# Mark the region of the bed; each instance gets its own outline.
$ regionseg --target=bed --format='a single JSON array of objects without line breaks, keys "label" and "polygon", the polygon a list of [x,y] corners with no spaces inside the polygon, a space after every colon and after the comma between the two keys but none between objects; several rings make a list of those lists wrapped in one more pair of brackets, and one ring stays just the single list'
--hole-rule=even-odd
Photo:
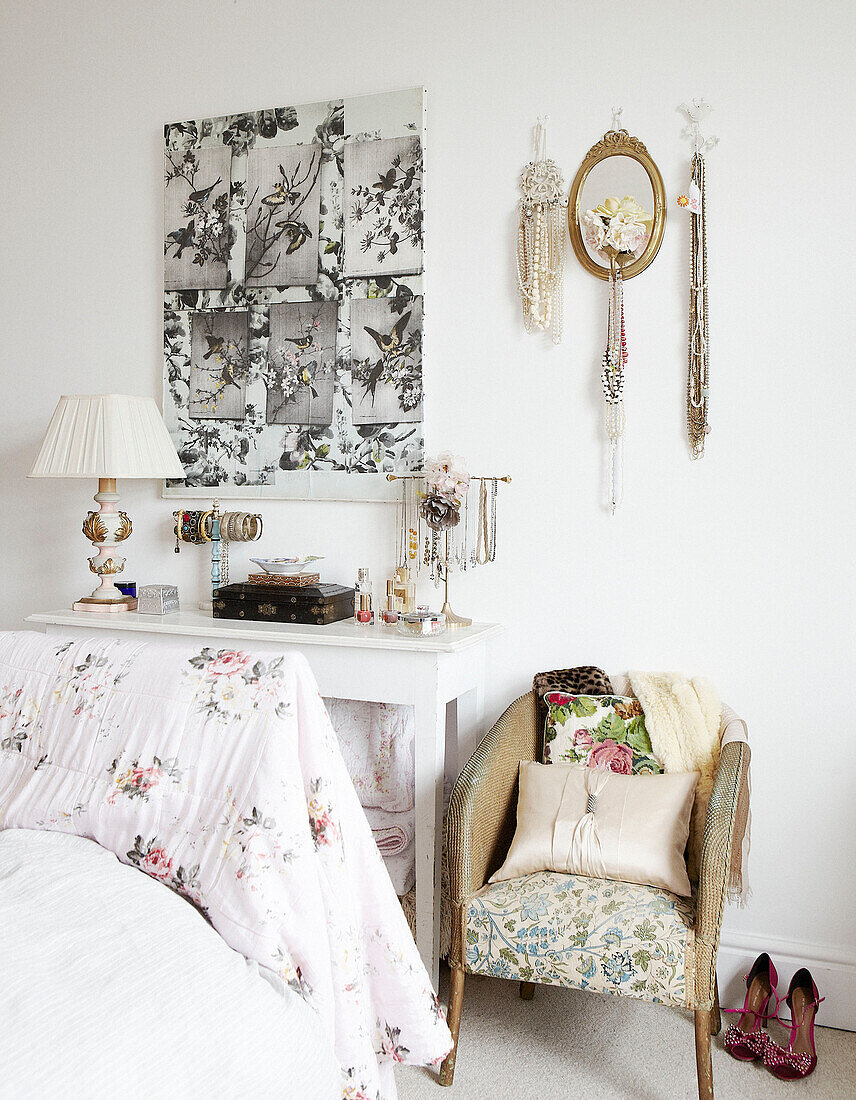
[{"label": "bed", "polygon": [[27,830],[0,832],[0,975],[0,1062],[4,1097],[85,1096],[89,1099],[246,1096],[326,1100],[341,1094],[334,1050],[315,1013],[297,993],[230,948],[192,905],[93,842],[73,835]]},{"label": "bed", "polygon": [[[306,661],[296,653],[270,657],[181,643],[167,647],[109,638],[74,639],[11,631],[0,635],[0,864],[3,877],[3,964],[15,977],[0,988],[0,1017],[18,1020],[0,1044],[14,1043],[14,1068],[28,1095],[66,1095],[74,1079],[89,1098],[126,1064],[134,1081],[140,1061],[171,1095],[182,1095],[181,1080],[197,1095],[249,1095],[356,1100],[394,1100],[394,1064],[437,1064],[451,1047],[451,1037],[343,761],[333,728]],[[273,1085],[247,1086],[254,1072],[272,1074]],[[63,1033],[50,1058],[43,1056],[55,1033]],[[236,1089],[222,1087],[230,1072],[243,1083]],[[212,1087],[202,1087],[195,1075],[210,1072]]]}]

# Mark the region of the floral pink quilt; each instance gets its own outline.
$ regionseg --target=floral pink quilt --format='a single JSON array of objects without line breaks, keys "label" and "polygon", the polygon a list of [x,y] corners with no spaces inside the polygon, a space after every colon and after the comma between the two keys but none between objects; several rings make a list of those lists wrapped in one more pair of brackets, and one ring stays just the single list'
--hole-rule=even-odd
[{"label": "floral pink quilt", "polygon": [[349,1100],[390,1100],[395,1094],[391,1063],[432,1064],[448,1053],[452,1040],[342,759],[333,730],[307,662],[300,655],[266,656],[177,644],[156,646],[102,638],[68,641],[29,632],[0,633],[0,828],[40,828],[74,833],[91,838],[195,903],[231,947],[278,974],[315,1008],[332,1036],[342,1071],[342,1095]]}]

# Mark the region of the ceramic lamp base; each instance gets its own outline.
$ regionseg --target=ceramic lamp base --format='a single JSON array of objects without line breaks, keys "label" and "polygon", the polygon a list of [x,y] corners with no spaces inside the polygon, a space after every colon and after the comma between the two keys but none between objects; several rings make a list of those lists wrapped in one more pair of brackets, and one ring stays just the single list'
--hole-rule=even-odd
[{"label": "ceramic lamp base", "polygon": [[133,597],[125,597],[115,600],[103,600],[90,597],[84,597],[73,604],[73,610],[80,611],[107,613],[114,613],[132,611],[137,609],[137,599]]}]

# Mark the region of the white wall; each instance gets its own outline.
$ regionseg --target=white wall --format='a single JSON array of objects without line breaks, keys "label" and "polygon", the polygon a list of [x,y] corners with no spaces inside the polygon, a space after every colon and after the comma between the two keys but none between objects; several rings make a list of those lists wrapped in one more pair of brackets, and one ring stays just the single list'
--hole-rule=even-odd
[{"label": "white wall", "polygon": [[[856,367],[848,325],[853,305],[853,7],[849,2],[705,3],[458,2],[291,3],[268,0],[149,0],[145,3],[4,0],[0,33],[2,188],[0,490],[4,551],[0,627],[17,627],[29,611],[66,605],[90,584],[80,523],[94,485],[23,480],[60,392],[161,392],[161,179],[159,153],[163,121],[424,84],[429,88],[427,444],[464,453],[476,471],[510,472],[515,481],[502,493],[497,564],[456,583],[456,608],[508,628],[494,650],[488,709],[494,716],[544,668],[595,662],[610,668],[678,668],[706,673],[749,721],[754,753],[753,904],[728,915],[726,940],[739,952],[777,941],[797,959],[844,961],[852,991],[856,960],[856,871],[849,856],[856,823],[856,739],[853,732],[854,615],[852,433]],[[614,519],[600,508],[601,442],[598,367],[604,333],[605,289],[569,259],[566,278],[566,340],[559,350],[521,332],[511,264],[518,175],[528,158],[535,115],[550,112],[550,149],[570,179],[589,146],[609,127],[613,103],[661,166],[670,200],[665,242],[653,267],[626,287],[630,353],[625,505]],[[710,127],[722,140],[709,157],[713,433],[703,462],[690,463],[684,436],[688,225],[672,204],[689,173],[678,103],[701,94],[715,106]],[[297,546],[328,554],[329,577],[349,582],[359,564],[385,571],[391,564],[392,509],[374,505],[268,502],[263,507],[270,551]],[[121,490],[136,527],[126,573],[142,582],[177,582],[188,602],[204,588],[204,554],[171,551],[170,511],[154,483],[126,483]]]}]

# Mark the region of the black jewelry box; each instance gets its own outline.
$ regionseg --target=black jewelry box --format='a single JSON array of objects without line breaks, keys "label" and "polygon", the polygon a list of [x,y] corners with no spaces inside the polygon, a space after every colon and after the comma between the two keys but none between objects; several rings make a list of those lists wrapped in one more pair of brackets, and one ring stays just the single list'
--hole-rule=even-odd
[{"label": "black jewelry box", "polygon": [[300,588],[267,586],[244,583],[238,583],[220,587],[213,595],[213,616],[217,618],[238,619],[312,625],[324,625],[350,618],[354,613],[355,589],[339,585],[323,584]]}]

